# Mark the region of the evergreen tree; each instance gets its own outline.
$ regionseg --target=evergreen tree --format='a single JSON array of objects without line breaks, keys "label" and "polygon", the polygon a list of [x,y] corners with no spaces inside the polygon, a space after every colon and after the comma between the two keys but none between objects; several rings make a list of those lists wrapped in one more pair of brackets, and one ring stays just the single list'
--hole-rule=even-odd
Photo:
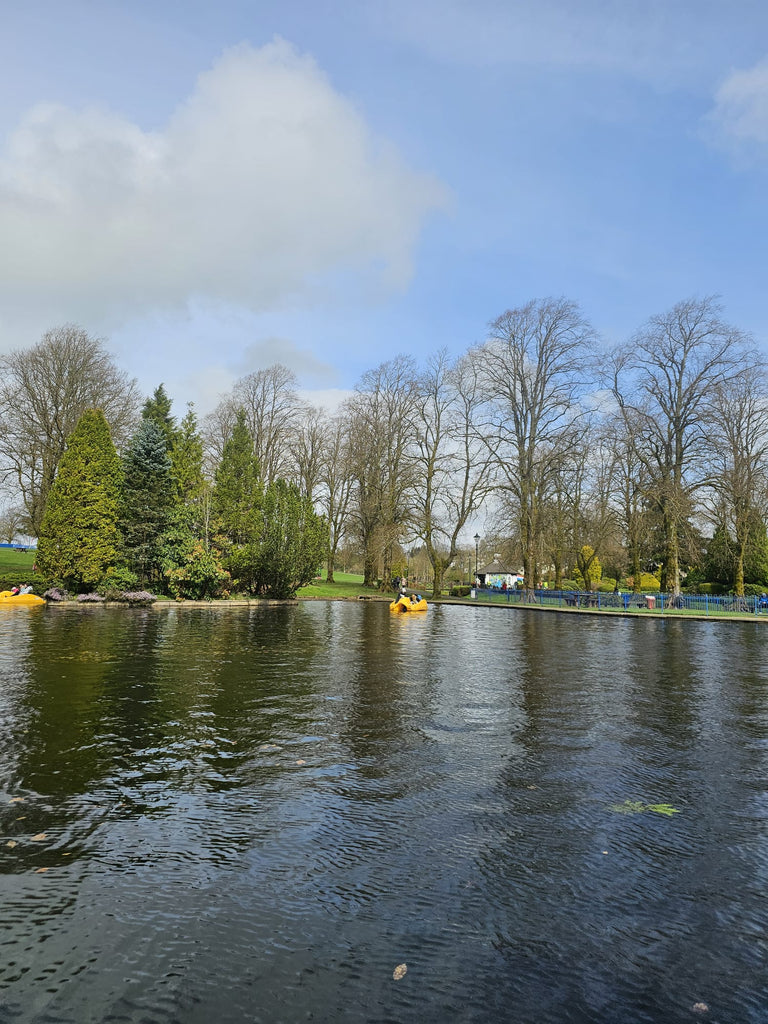
[{"label": "evergreen tree", "polygon": [[315,512],[311,500],[301,494],[297,486],[278,479],[266,489],[263,502],[264,525],[258,552],[257,577],[260,590],[272,597],[282,599],[293,597],[298,588],[310,582],[321,570],[328,541],[328,528],[326,520]]},{"label": "evergreen tree", "polygon": [[254,593],[258,588],[257,572],[261,523],[262,489],[258,461],[255,455],[252,434],[247,426],[244,410],[240,409],[230,436],[225,443],[212,494],[212,508],[223,564],[239,589]]},{"label": "evergreen tree", "polygon": [[143,418],[123,458],[123,487],[121,507],[121,524],[126,562],[144,584],[158,581],[163,553],[163,535],[169,523],[174,497],[171,475],[171,464],[162,430],[152,418]]},{"label": "evergreen tree", "polygon": [[176,486],[179,498],[185,503],[193,502],[199,499],[205,490],[206,485],[203,473],[203,444],[197,428],[197,418],[193,407],[193,403],[189,403],[186,414],[175,432],[170,452],[171,462],[171,473]]},{"label": "evergreen tree", "polygon": [[217,470],[212,498],[213,510],[219,530],[230,544],[239,545],[251,543],[257,539],[261,521],[260,513],[262,493],[259,464],[254,453],[253,437],[247,426],[244,410],[240,408],[231,434],[224,447],[221,461]]},{"label": "evergreen tree", "polygon": [[155,390],[152,396],[146,400],[142,409],[142,419],[154,422],[160,429],[165,439],[166,449],[169,453],[173,446],[177,430],[175,417],[171,415],[172,402],[165,391],[162,382]]},{"label": "evergreen tree", "polygon": [[116,564],[120,537],[118,523],[121,477],[120,461],[111,438],[109,427],[102,410],[92,409],[83,413],[69,439],[48,499],[38,541],[37,564],[39,571],[48,582],[62,586],[73,592],[94,589]]}]

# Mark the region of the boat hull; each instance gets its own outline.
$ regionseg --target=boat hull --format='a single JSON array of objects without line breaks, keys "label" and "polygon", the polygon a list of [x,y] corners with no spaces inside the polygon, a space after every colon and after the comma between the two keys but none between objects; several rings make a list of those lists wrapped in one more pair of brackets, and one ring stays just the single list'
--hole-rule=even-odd
[{"label": "boat hull", "polygon": [[427,600],[422,598],[419,602],[411,602],[409,598],[401,598],[396,601],[392,602],[389,607],[391,612],[397,613],[414,612],[426,612],[428,607]]},{"label": "boat hull", "polygon": [[43,605],[46,603],[43,598],[33,594],[20,594],[14,595],[9,591],[2,591],[0,594],[0,605],[9,605],[9,604],[26,606]]}]

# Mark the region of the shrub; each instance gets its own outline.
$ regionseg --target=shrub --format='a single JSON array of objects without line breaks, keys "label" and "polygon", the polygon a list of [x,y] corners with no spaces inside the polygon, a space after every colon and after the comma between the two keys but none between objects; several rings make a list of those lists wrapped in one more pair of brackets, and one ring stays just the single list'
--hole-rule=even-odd
[{"label": "shrub", "polygon": [[758,597],[767,591],[765,587],[759,584],[744,584],[744,597]]},{"label": "shrub", "polygon": [[109,568],[107,572],[98,585],[97,590],[107,601],[120,600],[119,593],[132,590],[138,582],[138,576],[125,566],[114,566]]},{"label": "shrub", "polygon": [[83,603],[103,603],[105,599],[101,594],[93,592],[77,595],[76,602]]},{"label": "shrub", "polygon": [[222,589],[230,580],[230,574],[223,569],[216,552],[205,548],[202,541],[196,540],[183,557],[183,563],[166,570],[165,574],[171,594],[178,599],[209,600],[222,594]]},{"label": "shrub", "polygon": [[45,591],[43,595],[44,599],[51,602],[61,602],[67,600],[68,596],[66,592],[56,587],[52,587]]},{"label": "shrub", "polygon": [[561,590],[566,591],[576,591],[581,589],[579,585],[576,580],[572,579],[562,579],[561,582]]},{"label": "shrub", "polygon": [[450,589],[449,594],[450,597],[468,597],[472,588],[466,584],[461,586],[455,586]]},{"label": "shrub", "polygon": [[157,600],[156,596],[146,591],[124,591],[119,599],[120,600],[132,606],[149,606]]},{"label": "shrub", "polygon": [[718,596],[723,595],[726,591],[726,587],[719,583],[706,582],[708,583],[701,583],[697,589],[697,593],[704,595]]}]

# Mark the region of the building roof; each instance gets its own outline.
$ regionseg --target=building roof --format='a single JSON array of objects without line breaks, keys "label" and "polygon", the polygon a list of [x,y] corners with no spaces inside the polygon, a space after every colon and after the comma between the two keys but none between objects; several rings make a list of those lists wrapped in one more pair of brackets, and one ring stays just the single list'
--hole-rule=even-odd
[{"label": "building roof", "polygon": [[478,569],[478,573],[484,575],[496,574],[503,575],[505,574],[514,575],[514,573],[499,562],[498,561],[494,561],[483,567]]}]

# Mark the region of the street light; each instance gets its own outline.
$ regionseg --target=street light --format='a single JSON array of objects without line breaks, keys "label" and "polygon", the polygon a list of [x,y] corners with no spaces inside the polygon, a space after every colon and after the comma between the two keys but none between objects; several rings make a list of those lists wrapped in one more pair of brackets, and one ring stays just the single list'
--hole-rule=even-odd
[{"label": "street light", "polygon": [[475,562],[475,578],[478,579],[478,549],[480,536],[477,532],[474,536],[475,546],[475,555],[476,553]]}]

